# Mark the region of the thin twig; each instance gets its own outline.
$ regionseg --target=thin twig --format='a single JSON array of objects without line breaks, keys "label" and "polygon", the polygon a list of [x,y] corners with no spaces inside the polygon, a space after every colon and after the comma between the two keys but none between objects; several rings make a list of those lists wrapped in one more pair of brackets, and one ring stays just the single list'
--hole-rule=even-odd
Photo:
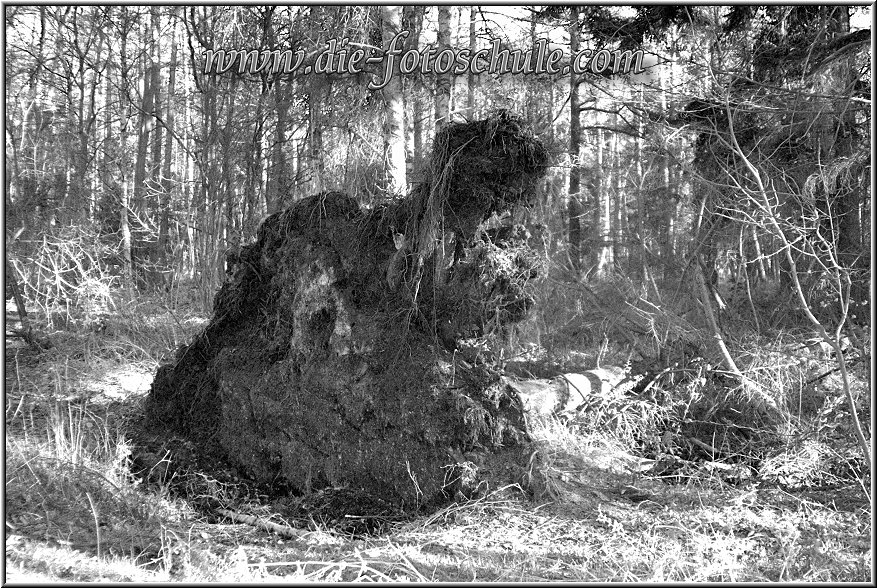
[{"label": "thin twig", "polygon": [[101,535],[97,510],[93,500],[89,492],[86,492],[86,496],[88,500],[91,507],[95,525],[96,533],[96,548],[97,558],[100,559],[101,555]]},{"label": "thin twig", "polygon": [[268,521],[252,515],[247,515],[241,514],[225,509],[217,509],[219,513],[235,521],[247,524],[267,531],[276,533],[279,535],[291,538],[299,538],[309,532],[286,525],[282,525]]}]

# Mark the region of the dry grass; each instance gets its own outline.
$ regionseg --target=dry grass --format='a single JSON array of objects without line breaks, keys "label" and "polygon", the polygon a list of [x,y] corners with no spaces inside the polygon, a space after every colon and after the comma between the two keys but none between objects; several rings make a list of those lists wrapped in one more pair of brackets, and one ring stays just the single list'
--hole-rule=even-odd
[{"label": "dry grass", "polygon": [[[20,401],[12,411],[7,403],[6,467],[5,474],[7,540],[16,546],[32,544],[33,540],[42,540],[46,556],[33,560],[43,562],[45,570],[61,570],[54,565],[52,554],[67,549],[94,553],[98,562],[104,557],[128,562],[133,566],[153,563],[161,559],[163,533],[172,525],[178,524],[182,513],[178,505],[172,505],[158,495],[146,495],[139,489],[128,468],[130,450],[123,434],[112,425],[106,414],[91,410],[86,402],[76,403],[60,400],[42,400],[40,405],[27,407]],[[12,550],[12,560],[27,561],[27,551],[18,547]],[[56,399],[69,391],[58,389],[52,394]]]},{"label": "dry grass", "polygon": [[[477,500],[452,504],[435,513],[392,525],[383,535],[353,538],[316,525],[290,539],[220,518],[207,518],[163,487],[141,484],[129,474],[128,422],[136,415],[156,362],[197,324],[193,316],[172,318],[160,305],[142,303],[137,320],[134,312],[112,316],[106,330],[54,334],[55,347],[36,357],[30,349],[6,350],[6,579],[10,582],[38,581],[472,581],[868,581],[872,579],[871,506],[858,488],[848,485],[822,491],[785,491],[756,479],[733,487],[705,470],[672,483],[643,476],[651,461],[637,457],[628,428],[588,434],[550,418],[529,423],[534,441],[529,484],[535,496],[515,486],[494,489]],[[238,508],[271,517],[265,506],[240,504]],[[811,454],[797,456],[802,464]]]}]

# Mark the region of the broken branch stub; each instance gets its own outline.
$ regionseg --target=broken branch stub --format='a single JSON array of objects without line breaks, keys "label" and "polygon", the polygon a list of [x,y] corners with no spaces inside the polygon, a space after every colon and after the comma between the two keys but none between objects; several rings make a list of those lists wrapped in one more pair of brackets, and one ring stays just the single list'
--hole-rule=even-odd
[{"label": "broken branch stub", "polygon": [[527,438],[520,404],[490,367],[460,362],[452,351],[458,338],[486,336],[491,326],[523,319],[533,300],[525,285],[535,274],[535,263],[522,240],[477,237],[479,226],[492,216],[529,203],[547,162],[547,150],[511,115],[501,112],[483,121],[449,125],[437,136],[427,180],[407,197],[363,210],[354,198],[336,191],[315,195],[265,219],[254,242],[240,250],[229,279],[216,295],[212,322],[192,341],[178,350],[175,361],[158,369],[147,403],[150,424],[190,438],[201,451],[233,467],[247,478],[274,488],[305,493],[326,487],[349,487],[403,506],[438,504],[478,483],[462,455],[503,455],[502,464]]}]

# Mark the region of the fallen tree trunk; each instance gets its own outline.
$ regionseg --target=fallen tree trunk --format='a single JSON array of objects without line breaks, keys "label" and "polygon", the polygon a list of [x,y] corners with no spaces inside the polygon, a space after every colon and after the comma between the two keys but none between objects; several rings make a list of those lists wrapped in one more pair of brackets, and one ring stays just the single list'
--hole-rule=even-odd
[{"label": "fallen tree trunk", "polygon": [[594,396],[607,397],[623,384],[628,382],[625,372],[622,368],[609,367],[598,368],[581,373],[566,373],[549,380],[542,379],[530,380],[519,380],[511,378],[504,378],[505,382],[520,398],[524,412],[529,415],[546,416],[561,416],[572,417]]}]

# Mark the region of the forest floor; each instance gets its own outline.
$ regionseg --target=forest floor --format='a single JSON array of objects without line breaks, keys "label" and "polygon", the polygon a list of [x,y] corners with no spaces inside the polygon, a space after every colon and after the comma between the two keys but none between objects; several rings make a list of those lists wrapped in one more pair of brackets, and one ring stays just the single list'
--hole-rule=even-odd
[{"label": "forest floor", "polygon": [[[825,490],[790,491],[753,482],[731,485],[715,477],[702,476],[672,483],[624,471],[618,464],[631,462],[630,451],[598,436],[575,439],[548,426],[541,430],[543,459],[558,455],[554,491],[535,501],[515,487],[497,489],[476,500],[453,504],[435,513],[389,523],[382,534],[353,537],[316,522],[283,536],[197,509],[195,496],[180,496],[167,484],[148,484],[129,474],[132,451],[129,428],[139,415],[156,368],[207,321],[193,312],[145,301],[125,305],[96,319],[49,333],[53,347],[38,352],[7,335],[5,349],[5,482],[6,582],[91,581],[593,581],[872,581],[872,508],[862,488],[853,485]],[[286,524],[264,506],[249,505],[247,512],[277,523]]]}]

